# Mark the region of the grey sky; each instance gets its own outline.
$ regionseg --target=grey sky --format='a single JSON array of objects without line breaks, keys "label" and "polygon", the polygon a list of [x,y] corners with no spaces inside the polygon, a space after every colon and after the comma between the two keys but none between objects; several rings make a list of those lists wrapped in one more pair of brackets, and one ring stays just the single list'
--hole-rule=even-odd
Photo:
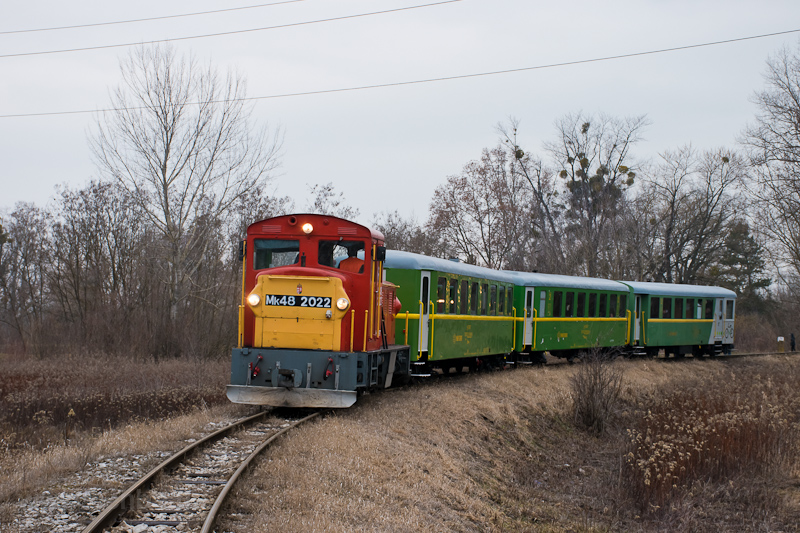
[{"label": "grey sky", "polygon": [[[541,143],[554,137],[553,121],[569,112],[602,113],[619,116],[647,114],[652,123],[635,155],[645,158],[690,142],[699,148],[730,147],[756,110],[750,100],[753,92],[763,87],[764,60],[782,46],[796,47],[800,34],[794,34],[640,57],[450,81],[358,91],[262,100],[255,104],[254,119],[285,128],[282,164],[276,184],[278,194],[292,196],[299,211],[306,206],[307,184],[333,182],[367,223],[378,211],[395,210],[424,219],[434,188],[498,141],[494,126],[511,115],[521,120],[520,143],[527,152],[542,152]],[[732,1],[596,1],[466,0],[444,5],[330,22],[176,42],[175,48],[224,69],[235,68],[248,79],[248,96],[262,96],[446,77],[590,59],[800,29],[800,3],[796,0]],[[96,28],[0,35],[0,55],[145,41],[297,23],[431,3],[437,0],[305,0],[283,5],[211,15]],[[0,119],[0,208],[11,208],[19,200],[45,205],[60,182],[78,188],[97,175],[87,142],[94,118],[89,114]],[[118,63],[127,48],[0,58],[0,115],[99,109],[109,105],[108,91],[119,82]],[[270,0],[224,2],[220,0],[120,3],[91,0],[75,3],[36,0],[4,4],[0,31],[123,20],[259,4]]]}]

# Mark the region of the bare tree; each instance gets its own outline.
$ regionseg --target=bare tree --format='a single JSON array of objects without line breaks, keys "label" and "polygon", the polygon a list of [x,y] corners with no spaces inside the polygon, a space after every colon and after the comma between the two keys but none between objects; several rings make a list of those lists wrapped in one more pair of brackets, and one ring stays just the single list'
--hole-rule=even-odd
[{"label": "bare tree", "polygon": [[767,87],[753,98],[759,109],[755,122],[746,129],[742,141],[748,148],[753,171],[750,193],[757,199],[757,217],[759,226],[770,238],[776,261],[779,266],[788,266],[787,277],[794,278],[800,277],[800,46],[794,50],[785,48],[768,59],[765,79]]},{"label": "bare tree", "polygon": [[47,289],[47,271],[50,259],[48,247],[48,215],[32,204],[19,203],[11,214],[7,229],[8,233],[0,249],[0,321],[16,333],[24,351],[41,351],[45,341],[42,335],[46,331],[43,327],[48,294]]},{"label": "bare tree", "polygon": [[132,315],[139,306],[139,299],[147,283],[137,265],[143,255],[142,242],[146,223],[132,198],[116,184],[94,181],[81,190],[62,189],[53,209],[50,247],[52,260],[48,269],[49,287],[58,315],[58,323],[63,330],[62,339],[74,341],[82,346],[93,346],[96,350],[113,351],[119,344],[131,342],[126,332]]},{"label": "bare tree", "polygon": [[344,194],[340,191],[337,196],[333,183],[330,182],[324,185],[317,184],[309,187],[309,201],[306,207],[309,213],[324,214],[346,219],[353,220],[359,216],[359,210],[348,205],[345,201]]},{"label": "bare tree", "polygon": [[185,302],[201,264],[193,259],[205,255],[196,251],[211,242],[208,231],[214,226],[199,221],[206,220],[221,220],[230,214],[242,196],[252,191],[262,191],[276,165],[280,144],[279,133],[270,136],[266,129],[254,130],[249,119],[250,109],[244,102],[246,85],[244,79],[230,72],[223,79],[212,66],[202,66],[192,56],[179,58],[169,45],[137,48],[121,64],[122,83],[112,94],[113,110],[106,112],[99,118],[92,143],[96,162],[102,173],[119,183],[137,202],[159,237],[160,249],[153,251],[164,260],[169,322],[176,322],[180,302]]},{"label": "bare tree", "polygon": [[746,167],[741,157],[729,150],[721,149],[699,153],[687,146],[675,151],[667,151],[660,155],[661,161],[654,168],[641,194],[647,208],[641,211],[643,219],[649,219],[652,231],[652,246],[639,250],[649,258],[642,274],[645,279],[668,282],[693,283],[707,281],[708,268],[718,261],[728,232],[728,222],[737,212],[736,188],[744,181]]},{"label": "bare tree", "polygon": [[566,116],[557,122],[558,140],[545,145],[559,171],[559,176],[566,181],[568,196],[566,217],[568,222],[567,229],[571,237],[570,243],[576,255],[575,260],[579,266],[578,273],[593,277],[609,275],[598,262],[597,251],[614,245],[614,236],[611,230],[618,215],[624,193],[633,183],[637,166],[631,155],[631,149],[641,138],[642,131],[649,123],[645,116],[631,117],[620,120],[603,115],[596,117],[587,117],[579,113]]},{"label": "bare tree", "polygon": [[517,135],[520,121],[512,116],[506,124],[499,123],[496,128],[505,146],[509,152],[508,157],[510,164],[509,172],[513,175],[520,175],[523,179],[513,181],[526,189],[531,202],[526,208],[527,212],[523,215],[529,224],[528,243],[520,242],[520,250],[525,257],[516,259],[514,268],[520,270],[535,270],[543,272],[565,272],[567,268],[564,250],[563,229],[564,204],[560,199],[553,171],[545,166],[542,160],[524,151],[518,143]]},{"label": "bare tree", "polygon": [[389,213],[383,213],[374,215],[373,227],[382,233],[385,238],[386,245],[393,250],[407,251],[435,257],[444,257],[448,255],[448,251],[441,241],[440,237],[436,231],[430,231],[422,225],[418,223],[414,217],[405,218],[397,211]]},{"label": "bare tree", "polygon": [[529,241],[528,236],[530,225],[525,214],[531,204],[531,199],[526,196],[529,190],[522,185],[523,176],[517,172],[512,172],[507,152],[503,145],[491,150],[484,150],[480,160],[469,162],[463,169],[460,175],[448,177],[447,182],[436,189],[430,207],[429,229],[440,235],[446,247],[469,263],[481,264],[490,268],[513,268],[517,254],[525,254],[520,245]]}]

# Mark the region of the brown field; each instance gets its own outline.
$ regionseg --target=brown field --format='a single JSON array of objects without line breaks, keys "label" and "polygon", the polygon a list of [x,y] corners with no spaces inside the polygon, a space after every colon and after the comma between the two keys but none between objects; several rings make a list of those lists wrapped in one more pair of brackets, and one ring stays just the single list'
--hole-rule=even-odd
[{"label": "brown field", "polygon": [[[456,377],[362,397],[354,408],[336,412],[288,436],[264,457],[237,491],[228,531],[420,531],[800,531],[800,482],[798,424],[800,420],[800,359],[771,356],[748,360],[663,362],[618,360],[607,365],[565,365]],[[17,500],[57,484],[96,456],[176,449],[212,419],[242,414],[243,407],[208,407],[223,400],[228,362],[174,360],[158,363],[75,358],[67,361],[1,359],[3,446],[0,450],[0,522],[10,520]],[[620,376],[618,394],[606,399],[609,408],[597,410],[600,426],[575,413],[574,406],[601,400],[590,384],[598,371],[611,370]],[[118,376],[131,376],[124,386]]]}]

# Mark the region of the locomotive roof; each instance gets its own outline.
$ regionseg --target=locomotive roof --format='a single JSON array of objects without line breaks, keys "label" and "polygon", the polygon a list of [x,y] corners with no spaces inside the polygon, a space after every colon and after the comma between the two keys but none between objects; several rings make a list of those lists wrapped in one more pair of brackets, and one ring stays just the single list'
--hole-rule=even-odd
[{"label": "locomotive roof", "polygon": [[[270,218],[258,221],[248,226],[247,234],[276,233],[280,232],[282,226],[290,219],[294,218],[296,222],[289,224],[299,229],[303,222],[312,222],[315,228],[315,234],[320,235],[334,235],[339,236],[352,234],[350,233],[343,233],[344,228],[352,228],[360,230],[367,233],[374,239],[382,242],[385,240],[383,234],[373,229],[351,221],[334,216],[308,213],[296,213],[298,214],[284,215]],[[336,228],[336,232],[332,231]]]},{"label": "locomotive roof", "polygon": [[622,282],[633,289],[635,294],[641,294],[665,296],[688,296],[710,298],[736,298],[736,293],[728,289],[714,286],[706,286],[683,284],[676,284],[652,282],[634,282],[627,281]]}]

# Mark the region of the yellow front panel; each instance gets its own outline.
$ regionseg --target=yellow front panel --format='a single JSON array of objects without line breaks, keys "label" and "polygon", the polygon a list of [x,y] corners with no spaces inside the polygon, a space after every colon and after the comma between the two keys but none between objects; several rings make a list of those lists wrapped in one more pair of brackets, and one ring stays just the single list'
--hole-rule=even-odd
[{"label": "yellow front panel", "polygon": [[252,292],[261,296],[261,303],[256,308],[252,308],[255,315],[254,347],[274,347],[300,349],[314,349],[339,351],[341,347],[341,320],[350,309],[339,310],[336,305],[338,298],[348,298],[339,278],[327,278],[296,276],[262,276],[258,278],[256,286]]}]

